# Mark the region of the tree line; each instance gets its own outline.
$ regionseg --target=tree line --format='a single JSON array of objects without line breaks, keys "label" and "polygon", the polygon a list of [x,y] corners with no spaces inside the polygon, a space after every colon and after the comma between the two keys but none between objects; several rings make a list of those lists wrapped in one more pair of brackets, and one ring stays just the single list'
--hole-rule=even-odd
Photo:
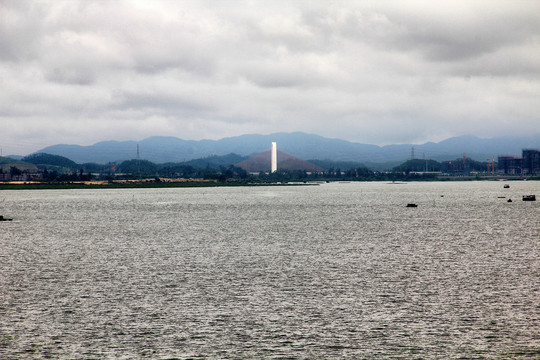
[{"label": "tree line", "polygon": [[[118,163],[100,164],[90,163],[78,164],[62,156],[47,154],[33,154],[21,160],[25,162],[34,164],[41,170],[43,180],[51,182],[82,181],[87,181],[91,179],[146,179],[175,178],[216,180],[222,182],[230,181],[241,182],[273,182],[342,181],[387,181],[410,180],[434,180],[437,176],[436,172],[451,173],[464,173],[474,171],[485,171],[487,163],[478,162],[470,159],[457,159],[453,161],[440,162],[420,159],[408,160],[388,171],[374,171],[364,166],[349,167],[347,163],[333,163],[337,166],[342,165],[348,167],[343,170],[338,167],[331,166],[324,171],[311,173],[301,170],[294,170],[280,169],[274,173],[261,172],[257,174],[249,174],[244,169],[231,165],[223,165],[223,159],[216,157],[211,157],[188,163],[169,163],[157,164],[147,160],[132,159]],[[18,173],[22,172],[13,168],[11,172]]]}]

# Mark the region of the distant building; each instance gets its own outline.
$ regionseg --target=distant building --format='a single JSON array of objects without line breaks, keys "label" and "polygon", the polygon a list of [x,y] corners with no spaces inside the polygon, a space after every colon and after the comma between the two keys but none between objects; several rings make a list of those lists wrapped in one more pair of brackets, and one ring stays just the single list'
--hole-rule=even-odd
[{"label": "distant building", "polygon": [[523,166],[522,158],[510,156],[498,156],[498,171],[507,174],[522,174],[522,170]]},{"label": "distant building", "polygon": [[535,149],[522,149],[523,164],[523,168],[526,172],[526,174],[540,174],[540,151]]},{"label": "distant building", "polygon": [[498,166],[499,172],[506,174],[525,174],[529,175],[540,174],[540,151],[535,149],[522,149],[522,157],[515,157],[506,155],[498,157]]},{"label": "distant building", "polygon": [[43,174],[36,166],[32,164],[22,163],[8,163],[4,164],[0,164],[0,181],[27,181],[40,180],[43,178]]},{"label": "distant building", "polygon": [[273,173],[277,171],[277,146],[276,142],[272,142],[271,163],[271,172]]}]

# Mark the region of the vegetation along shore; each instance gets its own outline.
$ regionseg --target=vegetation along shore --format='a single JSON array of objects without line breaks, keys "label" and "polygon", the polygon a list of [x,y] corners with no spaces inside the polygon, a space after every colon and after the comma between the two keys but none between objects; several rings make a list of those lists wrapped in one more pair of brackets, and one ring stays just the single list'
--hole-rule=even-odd
[{"label": "vegetation along shore", "polygon": [[446,168],[440,163],[416,159],[407,161],[384,171],[373,170],[359,163],[331,162],[318,164],[320,171],[280,168],[276,172],[267,171],[248,171],[244,168],[231,164],[229,157],[221,157],[215,156],[186,163],[174,163],[156,164],[149,161],[136,159],[119,163],[99,164],[78,164],[62,156],[46,154],[35,154],[20,160],[0,156],[0,190],[19,189],[72,189],[105,188],[200,187],[231,186],[291,185],[315,184],[323,182],[342,181],[388,181],[392,182],[415,181],[459,181],[482,180],[540,180],[538,174],[506,174],[498,169],[496,163],[482,163],[467,159],[459,159],[459,166],[452,169]]}]

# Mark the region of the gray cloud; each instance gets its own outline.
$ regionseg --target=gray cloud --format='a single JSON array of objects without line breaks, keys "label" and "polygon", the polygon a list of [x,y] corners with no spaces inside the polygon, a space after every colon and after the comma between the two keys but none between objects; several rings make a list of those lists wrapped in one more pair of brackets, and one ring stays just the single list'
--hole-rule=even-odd
[{"label": "gray cloud", "polygon": [[428,1],[289,2],[238,1],[54,1],[0,1],[0,85],[5,91],[0,92],[0,145],[5,153],[27,153],[57,142],[88,144],[105,139],[139,139],[153,135],[172,135],[188,139],[215,138],[251,133],[268,133],[280,131],[302,131],[354,141],[373,143],[437,141],[449,136],[470,134],[487,137],[508,134],[539,133],[540,61],[540,4],[528,1],[459,1],[436,5]]}]

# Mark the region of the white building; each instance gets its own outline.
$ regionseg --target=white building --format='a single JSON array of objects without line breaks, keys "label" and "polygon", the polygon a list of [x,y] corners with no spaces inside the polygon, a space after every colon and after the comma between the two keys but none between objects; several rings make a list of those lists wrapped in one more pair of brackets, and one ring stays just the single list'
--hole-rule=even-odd
[{"label": "white building", "polygon": [[276,142],[272,142],[271,159],[271,173],[273,173],[277,171],[277,146]]}]

